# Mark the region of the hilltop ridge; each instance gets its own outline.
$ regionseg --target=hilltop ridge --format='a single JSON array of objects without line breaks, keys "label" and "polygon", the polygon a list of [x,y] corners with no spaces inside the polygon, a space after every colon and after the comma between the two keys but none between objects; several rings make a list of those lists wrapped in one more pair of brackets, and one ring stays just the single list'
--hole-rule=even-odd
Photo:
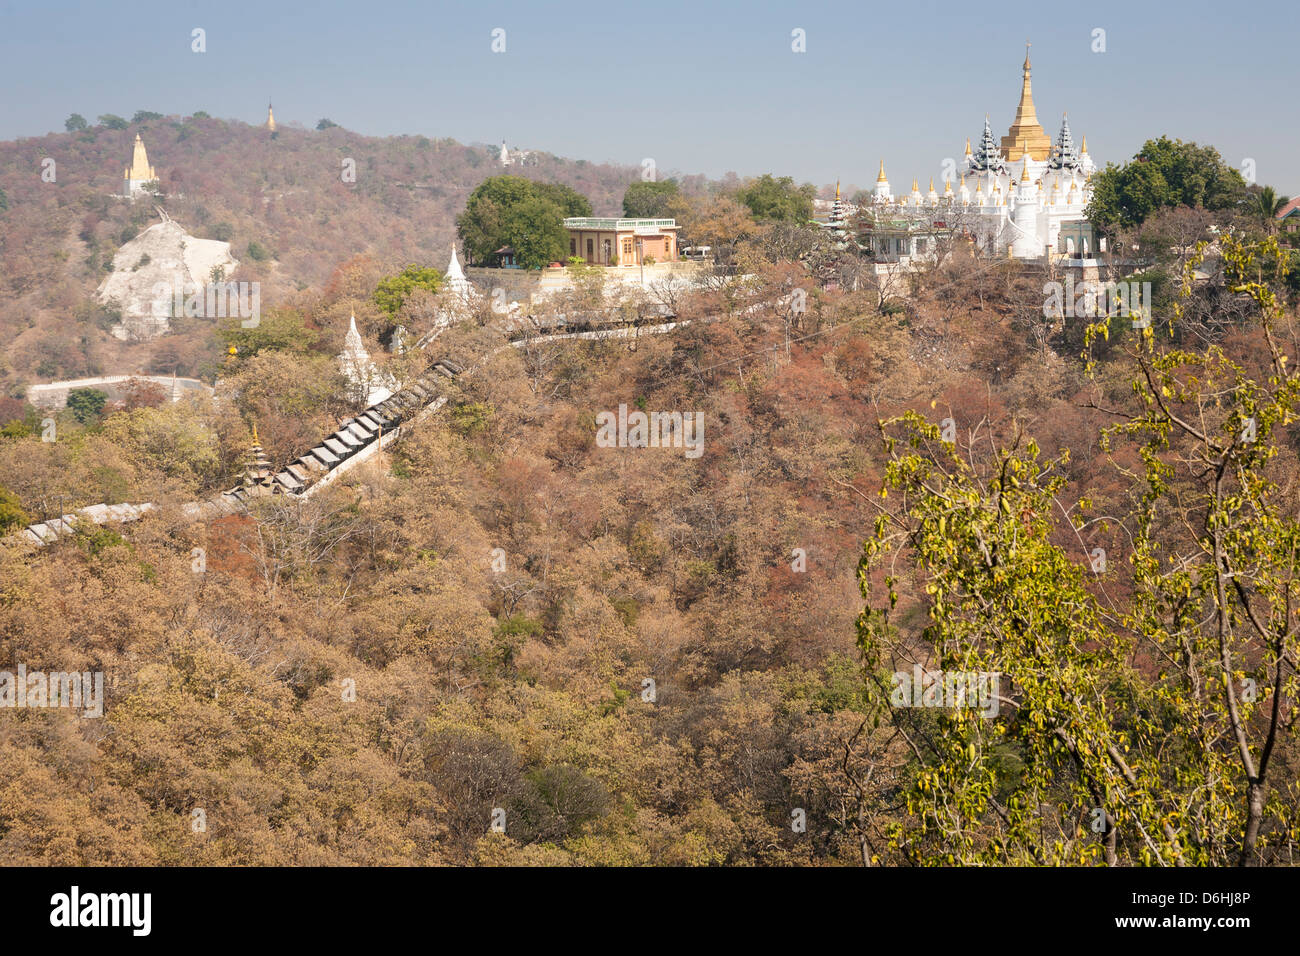
[{"label": "hilltop ridge", "polygon": [[[0,182],[9,208],[0,211],[1,299],[6,303],[0,329],[9,347],[0,369],[0,387],[9,395],[34,381],[148,368],[158,347],[120,342],[111,335],[121,315],[95,298],[121,248],[159,220],[152,200],[120,198],[122,170],[138,133],[144,140],[163,195],[159,205],[194,238],[230,243],[230,255],[241,264],[231,278],[261,282],[263,307],[273,307],[307,288],[319,288],[342,262],[364,254],[396,269],[410,261],[442,267],[455,233],[455,219],[471,189],[488,176],[505,173],[567,184],[587,196],[598,214],[617,214],[625,186],[639,177],[639,169],[529,152],[529,165],[500,166],[499,148],[417,135],[366,137],[335,126],[319,132],[283,125],[276,130],[201,116],[156,118],[117,129],[102,127],[0,143]],[[44,168],[51,168],[53,181],[42,180]]]}]

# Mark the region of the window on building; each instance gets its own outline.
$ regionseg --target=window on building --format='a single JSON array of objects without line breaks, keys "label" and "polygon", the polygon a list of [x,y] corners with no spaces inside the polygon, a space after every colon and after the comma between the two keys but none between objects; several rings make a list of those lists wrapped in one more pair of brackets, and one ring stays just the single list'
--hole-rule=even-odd
[{"label": "window on building", "polygon": [[589,262],[594,258],[593,247],[594,249],[594,240],[589,237],[586,241],[586,257]]},{"label": "window on building", "polygon": [[576,245],[576,238],[570,238],[570,256],[577,256]]}]

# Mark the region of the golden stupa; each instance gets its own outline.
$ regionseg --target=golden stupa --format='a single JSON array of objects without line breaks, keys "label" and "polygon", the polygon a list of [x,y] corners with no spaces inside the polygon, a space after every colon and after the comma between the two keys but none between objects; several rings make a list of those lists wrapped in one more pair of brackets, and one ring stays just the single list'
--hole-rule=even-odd
[{"label": "golden stupa", "polygon": [[1003,154],[1009,158],[1015,154],[1027,152],[1032,159],[1040,162],[1048,159],[1051,151],[1051,140],[1038,122],[1032,97],[1029,46],[1028,42],[1023,69],[1022,90],[1014,121],[1007,136],[1002,137],[1001,146]]},{"label": "golden stupa", "polygon": [[145,147],[138,132],[134,143],[133,158],[131,166],[126,168],[124,174],[124,179],[141,183],[155,181],[157,177],[154,168],[149,163]]}]

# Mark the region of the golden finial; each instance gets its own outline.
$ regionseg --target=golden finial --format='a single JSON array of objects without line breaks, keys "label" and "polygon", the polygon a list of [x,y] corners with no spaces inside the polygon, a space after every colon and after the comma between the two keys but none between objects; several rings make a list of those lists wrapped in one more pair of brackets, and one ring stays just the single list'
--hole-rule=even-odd
[{"label": "golden finial", "polygon": [[918,180],[914,177],[912,188],[912,192],[919,192],[919,187]]},{"label": "golden finial", "polygon": [[929,192],[933,193],[934,191],[933,177],[930,177],[929,184]]},{"label": "golden finial", "polygon": [[1087,144],[1086,133],[1082,138],[1081,153],[1087,153]]},{"label": "golden finial", "polygon": [[883,183],[887,181],[883,159],[880,160],[880,168],[877,180],[878,183]]},{"label": "golden finial", "polygon": [[965,156],[971,156],[972,152],[970,143],[970,139],[968,136],[966,140],[965,151]]},{"label": "golden finial", "polygon": [[252,434],[253,444],[256,445],[260,444],[258,436],[257,427],[255,421],[252,426]]},{"label": "golden finial", "polygon": [[945,195],[952,195],[951,180],[947,180],[945,183]]},{"label": "golden finial", "polygon": [[266,124],[266,128],[270,131],[274,132],[276,129],[276,123],[273,114],[272,106],[270,102],[268,102],[268,118]]},{"label": "golden finial", "polygon": [[835,195],[835,199],[838,200],[840,199],[840,183],[838,179],[837,180]]}]

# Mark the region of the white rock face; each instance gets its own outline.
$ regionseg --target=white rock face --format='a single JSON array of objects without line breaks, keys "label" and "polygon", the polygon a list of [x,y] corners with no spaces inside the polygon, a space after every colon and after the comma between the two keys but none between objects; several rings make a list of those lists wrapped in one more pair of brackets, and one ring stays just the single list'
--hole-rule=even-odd
[{"label": "white rock face", "polygon": [[169,320],[174,312],[176,290],[187,297],[211,281],[213,268],[222,268],[227,281],[239,264],[232,256],[228,242],[191,237],[176,221],[166,219],[145,230],[120,248],[114,258],[113,271],[97,289],[97,297],[102,304],[114,304],[121,309],[122,321],[113,330],[114,336],[126,340],[148,340],[167,333],[170,329]]}]

